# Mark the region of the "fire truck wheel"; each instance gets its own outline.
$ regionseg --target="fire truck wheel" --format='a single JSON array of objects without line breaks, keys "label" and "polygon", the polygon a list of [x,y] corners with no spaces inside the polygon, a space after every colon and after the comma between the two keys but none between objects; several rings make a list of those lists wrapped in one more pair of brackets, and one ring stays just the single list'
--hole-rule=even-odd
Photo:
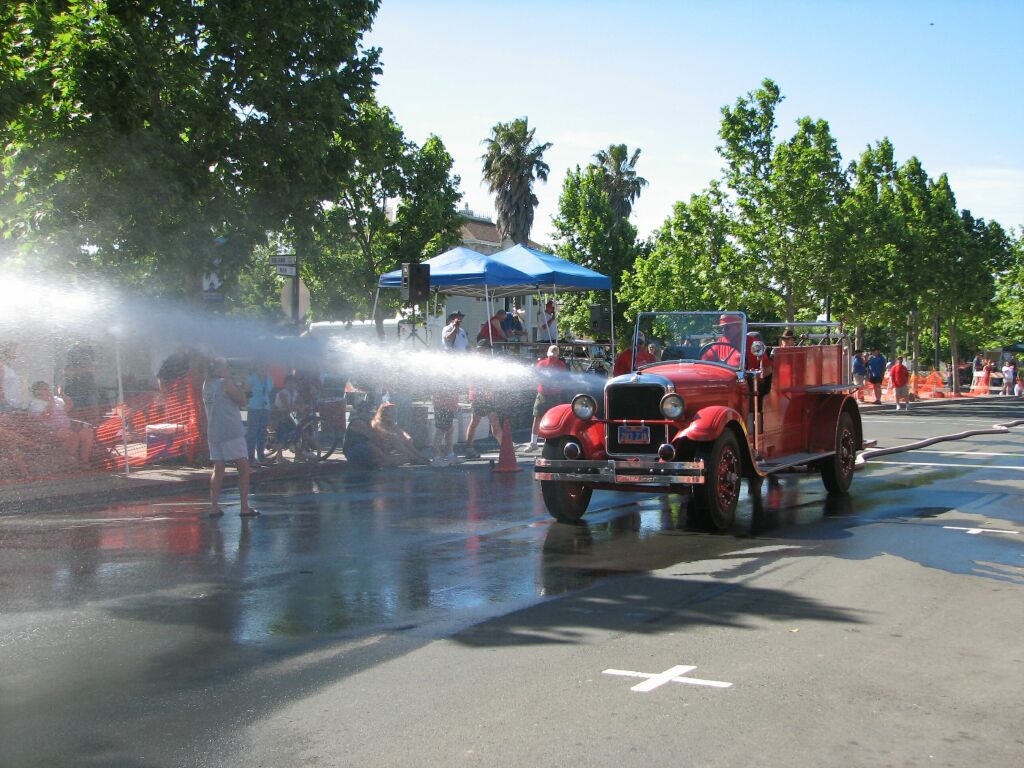
[{"label": "fire truck wheel", "polygon": [[856,434],[852,418],[848,412],[842,412],[837,423],[835,454],[820,462],[820,471],[824,485],[829,494],[844,494],[848,491],[853,477],[856,457]]},{"label": "fire truck wheel", "polygon": [[[586,511],[592,495],[592,488],[583,484],[549,481],[541,481],[542,495],[549,513],[557,520],[564,523],[576,523],[582,518]],[[542,456],[548,459],[565,459],[563,450],[568,438],[545,440]]]},{"label": "fire truck wheel", "polygon": [[706,518],[717,530],[724,531],[733,526],[742,481],[741,468],[741,458],[737,441],[732,431],[727,429],[710,445],[699,448],[696,455],[698,459],[703,459],[705,470],[705,483],[693,487],[693,504],[700,515]]}]

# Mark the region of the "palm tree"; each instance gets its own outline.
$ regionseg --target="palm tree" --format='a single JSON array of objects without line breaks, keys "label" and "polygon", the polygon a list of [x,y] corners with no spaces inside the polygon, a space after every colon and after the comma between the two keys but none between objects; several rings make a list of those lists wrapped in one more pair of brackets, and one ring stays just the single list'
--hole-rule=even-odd
[{"label": "palm tree", "polygon": [[488,184],[490,191],[496,195],[497,227],[500,236],[519,244],[527,244],[538,200],[532,190],[534,180],[547,181],[549,167],[542,159],[543,153],[551,147],[552,143],[534,144],[535,129],[528,128],[528,118],[520,118],[507,123],[498,123],[492,129],[491,137],[484,140],[487,150],[483,157],[483,178]]},{"label": "palm tree", "polygon": [[612,209],[620,219],[626,220],[631,212],[633,202],[638,198],[642,190],[649,183],[643,178],[636,175],[635,166],[641,153],[641,149],[636,149],[630,157],[626,144],[615,144],[609,146],[607,150],[601,150],[593,155],[604,175],[604,187],[609,196]]}]

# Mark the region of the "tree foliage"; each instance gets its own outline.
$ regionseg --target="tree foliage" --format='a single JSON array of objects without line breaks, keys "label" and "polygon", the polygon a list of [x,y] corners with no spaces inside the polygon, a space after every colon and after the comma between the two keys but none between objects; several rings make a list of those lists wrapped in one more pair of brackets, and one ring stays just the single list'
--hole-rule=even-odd
[{"label": "tree foliage", "polygon": [[[611,277],[614,291],[619,288],[623,273],[631,269],[640,251],[636,228],[620,215],[608,187],[606,169],[592,164],[583,169],[578,166],[567,174],[560,197],[558,214],[553,218],[557,255]],[[587,294],[563,300],[561,325],[583,335],[589,329],[589,303],[606,304],[608,299],[606,295]],[[620,326],[623,316],[617,307],[616,325]]]},{"label": "tree foliage", "polygon": [[538,200],[533,191],[534,180],[546,181],[550,168],[543,160],[543,153],[551,147],[551,143],[539,144],[535,142],[535,130],[528,127],[528,118],[523,117],[507,123],[497,123],[492,129],[491,136],[483,141],[487,149],[483,157],[483,179],[487,182],[489,190],[496,196],[497,228],[500,236],[525,245],[528,241]]},{"label": "tree foliage", "polygon": [[0,135],[4,146],[0,225],[10,254],[61,268],[66,274],[103,273],[151,292],[187,293],[213,261],[220,272],[235,273],[267,232],[310,221],[320,200],[329,199],[333,182],[349,163],[345,143],[335,140],[354,131],[358,105],[371,95],[379,54],[360,43],[378,8],[378,0],[267,0],[259,4],[84,0],[25,0],[3,5],[0,56]]},{"label": "tree foliage", "polygon": [[995,222],[984,222],[959,209],[947,175],[932,179],[915,156],[900,164],[888,138],[869,146],[845,170],[827,122],[800,117],[790,139],[778,140],[775,113],[783,96],[773,81],[765,80],[760,87],[722,110],[719,151],[724,162],[720,178],[712,181],[704,192],[676,204],[672,214],[653,237],[651,250],[624,279],[620,300],[634,312],[649,309],[684,309],[741,308],[758,317],[790,320],[818,318],[829,306],[833,317],[868,331],[871,339],[888,347],[902,346],[905,337],[915,344],[940,321],[954,350],[960,328],[970,346],[1009,340],[1011,323],[993,324],[993,294],[1009,304],[1020,291],[1019,244]]},{"label": "tree foliage", "polygon": [[[374,103],[360,105],[359,130],[344,142],[343,153],[353,159],[350,169],[338,178],[330,204],[326,206],[311,239],[303,248],[303,276],[310,290],[315,315],[346,319],[359,315],[368,316],[373,302],[379,275],[398,267],[401,262],[415,262],[441,252],[459,242],[461,219],[455,208],[462,195],[458,191],[459,178],[452,175],[452,158],[439,138],[431,135],[421,148],[406,139],[389,109]],[[383,296],[384,303],[393,305],[395,296]]]},{"label": "tree foliage", "polygon": [[630,155],[626,144],[612,144],[605,150],[600,150],[593,155],[602,174],[602,184],[608,196],[612,210],[620,220],[627,220],[631,213],[633,204],[648,184],[647,180],[637,175],[636,166],[642,150],[637,149]]}]

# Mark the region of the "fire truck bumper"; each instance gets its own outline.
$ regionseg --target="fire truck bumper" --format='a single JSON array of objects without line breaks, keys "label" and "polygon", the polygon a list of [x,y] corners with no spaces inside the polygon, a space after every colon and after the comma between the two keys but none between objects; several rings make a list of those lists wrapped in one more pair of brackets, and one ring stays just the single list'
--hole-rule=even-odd
[{"label": "fire truck bumper", "polygon": [[607,460],[600,461],[541,459],[535,461],[534,474],[535,480],[559,482],[663,486],[704,483],[704,466],[702,461],[681,462]]}]

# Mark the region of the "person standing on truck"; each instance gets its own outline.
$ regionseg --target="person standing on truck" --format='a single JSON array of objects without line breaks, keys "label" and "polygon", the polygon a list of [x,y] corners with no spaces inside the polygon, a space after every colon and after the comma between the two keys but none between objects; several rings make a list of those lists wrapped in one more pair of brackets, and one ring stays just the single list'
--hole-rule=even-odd
[{"label": "person standing on truck", "polygon": [[619,376],[639,368],[644,365],[657,362],[647,349],[646,338],[642,332],[636,336],[635,347],[630,347],[623,350],[616,356],[613,368],[613,376]]}]

